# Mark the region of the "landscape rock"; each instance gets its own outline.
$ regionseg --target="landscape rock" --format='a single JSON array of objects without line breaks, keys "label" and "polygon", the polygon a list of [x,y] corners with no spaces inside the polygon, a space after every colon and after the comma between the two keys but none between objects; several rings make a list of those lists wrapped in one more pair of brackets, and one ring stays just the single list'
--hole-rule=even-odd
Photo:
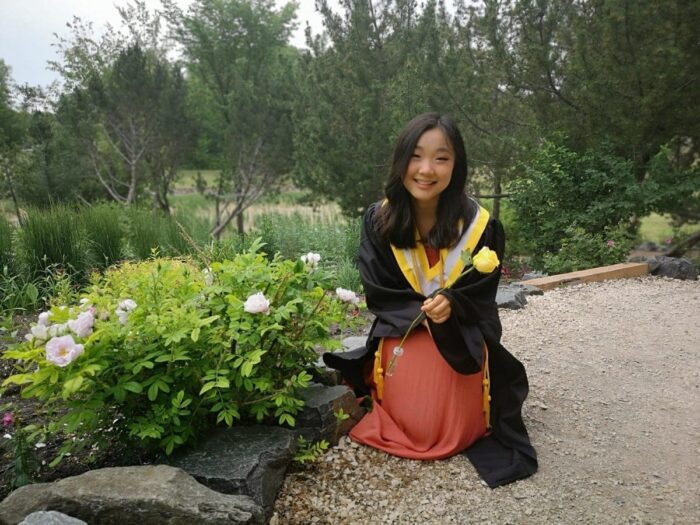
[{"label": "landscape rock", "polygon": [[532,271],[534,272],[529,272],[522,275],[520,281],[524,281],[541,278],[543,277],[547,277],[548,275],[549,274],[537,271]]},{"label": "landscape rock", "polygon": [[351,336],[343,339],[342,342],[343,348],[346,350],[351,350],[360,347],[364,347],[367,340],[367,336]]},{"label": "landscape rock", "polygon": [[138,466],[98,469],[52,483],[43,483],[23,486],[12,493],[0,503],[0,524],[18,524],[27,516],[37,511],[54,510],[80,519],[90,524],[111,525],[191,525],[196,523],[217,524],[262,524],[264,519],[262,509],[249,497],[220,494],[200,484],[183,470],[165,465],[151,466]]},{"label": "landscape rock", "polygon": [[39,512],[34,512],[25,517],[23,521],[18,525],[87,525],[87,522],[81,520],[56,511],[37,511]]},{"label": "landscape rock", "polygon": [[678,258],[663,256],[657,256],[646,260],[649,266],[649,270],[652,275],[684,280],[698,280],[698,270],[690,260],[683,258]]},{"label": "landscape rock", "polygon": [[173,460],[173,464],[192,475],[197,481],[218,492],[226,494],[247,495],[264,509],[266,517],[269,518],[279,489],[283,482],[286,470],[296,451],[296,432],[279,427],[264,426],[258,425],[216,429],[200,443],[196,450],[183,452]]},{"label": "landscape rock", "polygon": [[517,309],[524,307],[527,302],[527,296],[532,295],[542,295],[543,292],[540,288],[522,283],[516,282],[511,283],[499,286],[497,293],[496,301],[498,308]]},{"label": "landscape rock", "polygon": [[[342,436],[347,434],[364,415],[364,410],[358,405],[355,394],[349,387],[343,385],[333,386],[328,386],[316,384],[311,386],[302,393],[305,403],[305,407],[301,413],[297,415],[296,428],[306,440],[311,442],[324,439],[335,445]],[[339,420],[335,415],[341,412],[350,416],[343,420]]]}]

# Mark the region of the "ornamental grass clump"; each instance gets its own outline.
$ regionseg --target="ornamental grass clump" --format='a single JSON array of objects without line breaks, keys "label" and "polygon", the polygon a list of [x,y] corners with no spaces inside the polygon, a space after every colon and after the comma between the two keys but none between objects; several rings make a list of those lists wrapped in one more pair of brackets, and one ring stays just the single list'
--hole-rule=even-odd
[{"label": "ornamental grass clump", "polygon": [[48,432],[66,437],[57,459],[79,445],[99,445],[101,440],[115,438],[170,454],[175,448],[193,441],[204,429],[221,423],[230,426],[242,420],[294,425],[296,412],[304,405],[299,392],[312,380],[309,371],[317,359],[316,347],[335,348],[340,344],[329,335],[328,327],[342,323],[347,307],[332,292],[333,276],[321,268],[311,268],[301,260],[266,259],[256,243],[249,251],[201,270],[188,260],[157,259],[136,263],[125,263],[94,279],[78,305],[56,306],[41,315],[25,342],[4,355],[17,360],[18,372],[3,383],[21,385],[23,397],[35,397],[62,415],[49,424]]}]

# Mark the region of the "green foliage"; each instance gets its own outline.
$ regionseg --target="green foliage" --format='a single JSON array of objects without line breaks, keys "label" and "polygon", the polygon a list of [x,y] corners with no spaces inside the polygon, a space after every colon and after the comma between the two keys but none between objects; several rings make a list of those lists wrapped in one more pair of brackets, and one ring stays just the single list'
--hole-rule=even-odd
[{"label": "green foliage", "polygon": [[333,223],[324,223],[310,218],[306,218],[297,212],[290,216],[278,214],[264,214],[258,218],[254,234],[260,237],[265,244],[264,250],[270,255],[278,253],[286,258],[295,259],[309,252],[319,253],[321,257],[321,265],[325,268],[333,269],[336,276],[336,286],[357,291],[362,289],[357,262],[361,224],[360,218],[337,221]]},{"label": "green foliage", "polygon": [[97,268],[105,268],[117,262],[123,258],[123,250],[124,232],[122,227],[121,210],[113,204],[101,203],[80,211],[80,218],[88,239],[91,259]]},{"label": "green foliage", "polygon": [[13,240],[14,228],[10,222],[0,213],[0,269],[6,267],[14,266],[15,261],[12,256],[13,250]]},{"label": "green foliage", "polygon": [[146,259],[150,257],[153,250],[157,250],[160,254],[167,256],[173,256],[190,253],[191,247],[188,242],[183,236],[177,223],[169,216],[164,215],[163,213],[138,206],[130,206],[125,211],[127,238],[129,252],[138,259]]},{"label": "green foliage", "polygon": [[[53,305],[50,334],[64,331],[69,320],[93,318],[93,328],[80,336],[72,324],[73,339],[84,346],[84,352],[62,367],[50,362],[42,327],[33,326],[34,339],[5,353],[5,358],[16,359],[19,371],[3,383],[21,385],[23,397],[34,397],[49,407],[63,407],[62,416],[50,424],[50,431],[79,436],[78,440],[67,439],[59,455],[67,453],[77,442],[94,443],[103,438],[108,427],[121,439],[169,454],[177,447],[193,441],[203,429],[218,424],[232,425],[241,420],[295,425],[295,414],[304,405],[298,390],[307,386],[312,377],[307,370],[317,361],[316,347],[338,347],[327,331],[331,324],[343,322],[345,307],[328,291],[334,287],[331,273],[305,266],[300,260],[266,259],[255,242],[250,250],[226,261],[214,262],[204,273],[187,261],[156,259],[139,263],[127,263],[108,269],[102,277],[95,276],[81,307]],[[246,298],[261,292],[270,302],[269,313],[251,313],[245,309]]]},{"label": "green foliage", "polygon": [[40,293],[38,287],[25,273],[12,273],[6,264],[0,272],[0,312],[12,312],[20,310],[34,310],[38,306]]},{"label": "green foliage", "polygon": [[57,204],[45,210],[34,208],[28,210],[23,226],[20,232],[20,247],[21,255],[31,276],[39,276],[47,274],[50,268],[57,267],[64,269],[79,276],[84,277],[89,266],[89,255],[85,232],[82,223],[73,209],[65,205]]},{"label": "green foliage", "polygon": [[307,462],[315,462],[327,451],[330,445],[327,440],[321,440],[317,442],[307,442],[305,438],[300,435],[297,440],[297,452],[294,457],[294,461],[303,464]]},{"label": "green foliage", "polygon": [[344,411],[341,407],[338,411],[334,412],[334,415],[336,419],[337,424],[339,424],[346,420],[350,418],[350,415],[344,412]]},{"label": "green foliage", "polygon": [[690,153],[689,145],[678,139],[673,144],[665,145],[654,157],[649,164],[648,177],[643,181],[643,186],[646,193],[652,196],[652,209],[659,212],[666,212],[672,214],[678,223],[689,222],[695,223],[700,222],[700,165]]},{"label": "green foliage", "polygon": [[[648,196],[635,181],[631,163],[605,151],[591,151],[580,155],[563,146],[550,142],[546,142],[535,155],[531,162],[525,165],[523,175],[511,185],[512,197],[509,202],[515,217],[515,234],[519,246],[533,256],[533,264],[540,269],[546,258],[551,257],[561,250],[564,243],[572,241],[572,232],[579,228],[585,233],[595,236],[632,218],[635,213],[639,213],[646,209]],[[597,261],[591,260],[589,266],[595,265]],[[580,239],[582,235],[576,234],[576,238]]]},{"label": "green foliage", "polygon": [[597,266],[601,266],[624,262],[632,245],[632,240],[624,228],[609,228],[603,233],[590,233],[581,228],[570,227],[565,230],[560,249],[555,253],[545,253],[543,265],[545,271],[551,274],[565,273]]}]

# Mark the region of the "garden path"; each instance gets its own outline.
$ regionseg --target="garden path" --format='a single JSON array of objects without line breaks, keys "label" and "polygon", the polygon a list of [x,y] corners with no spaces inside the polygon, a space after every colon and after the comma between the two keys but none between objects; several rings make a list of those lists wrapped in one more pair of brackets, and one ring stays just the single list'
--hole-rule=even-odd
[{"label": "garden path", "polygon": [[700,281],[679,281],[650,277],[572,286],[532,297],[522,311],[502,311],[504,345],[527,365],[531,388],[525,407],[525,419],[540,460],[540,470],[534,477],[494,490],[485,487],[464,455],[437,462],[419,462],[392,457],[344,440],[316,463],[288,475],[277,502],[273,524],[331,523],[338,524],[416,523],[429,524],[462,523],[524,524],[565,523],[696,523],[700,521],[700,303]]}]

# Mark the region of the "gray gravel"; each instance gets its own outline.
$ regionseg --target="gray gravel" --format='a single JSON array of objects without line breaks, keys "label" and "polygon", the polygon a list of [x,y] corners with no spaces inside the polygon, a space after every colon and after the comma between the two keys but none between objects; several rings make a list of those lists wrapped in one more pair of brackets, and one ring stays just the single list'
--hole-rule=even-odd
[{"label": "gray gravel", "polygon": [[529,298],[524,310],[501,312],[505,346],[526,364],[532,388],[524,409],[526,422],[540,459],[540,471],[533,477],[492,491],[483,484],[464,455],[433,463],[399,459],[344,440],[316,463],[288,475],[275,507],[272,524],[483,523],[504,524],[575,523],[608,524],[631,523],[699,523],[700,515],[700,281],[683,281],[646,277],[562,288]]}]

